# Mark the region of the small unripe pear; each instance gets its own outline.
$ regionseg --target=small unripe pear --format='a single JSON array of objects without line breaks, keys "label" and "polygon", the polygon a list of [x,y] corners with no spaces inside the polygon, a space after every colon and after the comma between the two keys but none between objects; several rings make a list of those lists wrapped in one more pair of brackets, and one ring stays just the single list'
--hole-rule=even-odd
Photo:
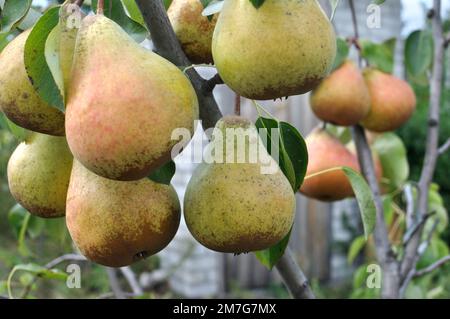
[{"label": "small unripe pear", "polygon": [[316,116],[323,121],[342,126],[352,126],[357,124],[369,114],[371,102],[369,92],[361,72],[353,62],[347,61],[322,82],[311,94],[311,107]]},{"label": "small unripe pear", "polygon": [[364,73],[364,77],[370,93],[371,99],[371,109],[367,117],[360,123],[367,129],[378,133],[393,131],[399,128],[408,121],[414,112],[416,107],[416,97],[414,91],[407,82],[393,76],[374,69],[367,69]]}]

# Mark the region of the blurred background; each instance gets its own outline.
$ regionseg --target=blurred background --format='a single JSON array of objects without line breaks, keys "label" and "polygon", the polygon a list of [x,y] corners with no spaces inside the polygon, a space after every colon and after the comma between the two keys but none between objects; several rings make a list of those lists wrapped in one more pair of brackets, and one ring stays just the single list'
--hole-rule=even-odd
[{"label": "blurred background", "polygon": [[[177,297],[233,297],[280,298],[289,297],[276,271],[270,272],[258,263],[252,254],[236,256],[214,253],[196,243],[183,223],[172,243],[161,253],[120,272],[115,272],[117,281],[125,287],[129,284],[131,275],[144,289],[144,297],[162,298]],[[348,254],[353,240],[363,233],[356,201],[350,200],[332,204],[327,204],[307,199],[298,194],[296,219],[290,243],[290,247],[310,280],[319,298],[364,298],[377,297],[378,291],[364,289],[362,283],[366,275],[364,264],[374,254],[370,250],[362,251],[352,264],[348,263]],[[44,265],[57,257],[75,251],[62,220],[45,221],[31,217],[26,234],[21,232],[26,212],[17,207],[9,194],[6,173],[7,162],[17,143],[16,139],[5,130],[0,130],[0,295],[7,295],[6,284],[10,271],[15,265],[33,263]],[[394,37],[398,37],[395,74],[404,79],[405,73],[403,65],[403,38],[415,30],[425,27],[427,9],[432,1],[412,0],[388,0],[381,8],[381,28],[372,29],[366,28],[367,8],[372,0],[357,0],[356,4],[362,37],[378,42]],[[50,298],[111,298],[111,274],[104,268],[88,262],[79,262],[82,273],[80,289],[69,289],[64,282],[49,280],[36,281],[31,273],[19,273],[12,286],[23,296]],[[428,92],[417,88],[418,109],[413,119],[398,132],[406,143],[411,169],[411,179],[417,180],[423,159],[428,99]],[[287,101],[263,103],[266,108],[279,119],[292,123],[305,137],[318,123],[308,105],[308,95],[290,97]],[[407,293],[407,297],[426,298],[450,298],[450,264],[440,270],[413,283]],[[435,180],[440,186],[447,210],[450,210],[450,156],[440,158]],[[340,37],[353,36],[350,12],[347,1],[341,1],[334,20],[336,31]],[[179,158],[173,183],[182,202],[185,188],[196,165]],[[430,264],[449,249],[450,235],[447,230],[436,247],[432,245],[422,261],[422,265]],[[235,94],[223,86],[219,86],[214,93],[224,114],[231,114],[234,104]],[[450,117],[449,92],[445,91],[442,127],[442,138],[450,136]],[[254,120],[257,115],[249,101],[243,100],[242,114]],[[215,73],[210,68],[198,68],[204,77],[210,77]],[[53,2],[42,0],[32,3],[44,8]],[[445,14],[450,10],[450,0],[443,1]],[[328,1],[321,1],[325,10],[330,11]],[[19,287],[27,287],[26,295]],[[197,137],[201,138],[202,132],[199,128]]]}]

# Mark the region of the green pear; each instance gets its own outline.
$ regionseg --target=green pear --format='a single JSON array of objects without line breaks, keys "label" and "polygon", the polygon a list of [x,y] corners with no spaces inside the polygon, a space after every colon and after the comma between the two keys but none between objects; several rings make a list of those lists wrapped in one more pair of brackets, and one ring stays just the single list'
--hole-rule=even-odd
[{"label": "green pear", "polygon": [[225,0],[214,31],[212,49],[214,61],[221,78],[232,89],[240,95],[250,99],[263,100],[273,99],[305,93],[316,87],[325,76],[330,72],[333,65],[336,53],[336,40],[333,28],[329,20],[316,0],[304,0],[300,1],[286,0],[266,0],[257,10],[250,0]]},{"label": "green pear", "polygon": [[32,214],[40,217],[49,218],[65,216],[66,199],[71,171],[73,158],[70,152],[66,141],[64,137],[58,137],[36,133],[32,133],[27,139],[18,146],[11,156],[8,164],[7,171],[10,192],[17,201]]},{"label": "green pear", "polygon": [[353,62],[347,61],[325,79],[321,83],[311,94],[311,107],[316,116],[323,121],[342,126],[351,126],[356,125],[367,116],[370,110],[371,101],[368,89],[361,72]]},{"label": "green pear", "polygon": [[25,68],[24,57],[24,50],[26,41],[31,31],[31,30],[23,32],[7,45],[0,54],[0,108],[11,121],[24,128],[37,132],[59,136],[64,136],[64,114],[57,109],[49,105],[41,99],[35,90],[29,78]]},{"label": "green pear", "polygon": [[[251,156],[256,153],[254,147],[261,143],[255,126],[247,120],[240,117],[225,117],[217,123],[213,136],[213,140],[206,149],[206,153],[214,153],[217,161],[206,161],[198,166],[189,183],[185,194],[184,205],[184,216],[188,227],[193,236],[202,244],[212,250],[229,253],[243,253],[265,249],[274,245],[284,238],[292,226],[295,212],[295,197],[289,182],[273,159],[267,153],[263,145],[259,150],[259,156]],[[266,167],[276,167],[274,170],[264,172]]]},{"label": "green pear", "polygon": [[212,38],[217,19],[217,15],[215,15],[210,19],[207,17],[201,15],[204,8],[202,2],[199,0],[173,0],[168,10],[168,15],[173,28],[181,44],[183,49],[190,61],[197,64],[204,63],[212,63],[212,51],[211,53]]},{"label": "green pear", "polygon": [[83,21],[77,36],[71,79],[68,92],[66,118],[66,132],[69,146],[75,158],[96,174],[115,180],[136,180],[146,176],[169,160],[172,147],[180,141],[171,137],[174,129],[187,129],[193,132],[194,120],[198,118],[198,103],[196,94],[190,82],[180,69],[163,58],[139,45],[114,22],[103,15],[87,16]]},{"label": "green pear", "polygon": [[147,178],[137,181],[124,182],[107,179],[99,176],[88,170],[76,160],[74,162],[67,199],[67,208],[66,221],[71,237],[83,255],[95,262],[106,266],[115,267],[126,266],[156,253],[168,245],[174,236],[178,228],[180,219],[180,207],[177,195],[172,186],[156,183]]},{"label": "green pear", "polygon": [[369,68],[364,71],[364,77],[370,92],[371,100],[371,109],[368,115],[362,120],[361,124],[368,130],[380,133],[397,130],[410,119],[414,112],[416,107],[416,97],[414,91],[408,83],[391,75],[375,69]]}]

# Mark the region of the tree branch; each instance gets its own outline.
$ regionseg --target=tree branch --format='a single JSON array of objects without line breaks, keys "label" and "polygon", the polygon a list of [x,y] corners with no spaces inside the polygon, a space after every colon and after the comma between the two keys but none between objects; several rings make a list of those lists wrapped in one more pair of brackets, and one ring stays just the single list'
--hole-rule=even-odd
[{"label": "tree branch", "polygon": [[135,274],[131,268],[129,267],[121,267],[120,270],[127,281],[132,291],[135,296],[140,296],[143,294],[143,290],[138,281]]},{"label": "tree branch", "polygon": [[[179,66],[186,66],[192,65],[184,53],[178,40],[172,28],[165,9],[161,0],[147,1],[149,0],[135,0],[150,31],[155,48],[158,53],[173,63]],[[216,122],[222,117],[222,115],[214,98],[210,83],[204,84],[208,82],[204,79],[192,68],[186,71],[197,93],[200,106],[200,117],[205,129],[215,126]],[[289,289],[296,289],[291,291],[292,295],[299,298],[303,297],[310,298],[314,296],[308,285],[305,286],[309,289],[302,288],[307,282],[302,270],[298,267],[289,251],[286,251],[279,264],[278,269]],[[299,293],[299,291],[307,291],[304,293]],[[217,76],[214,81],[218,81]]]},{"label": "tree branch", "polygon": [[[161,0],[147,1],[149,0],[135,0],[150,31],[155,49],[161,55],[176,65],[185,67],[192,64],[185,55],[169,21],[165,8]],[[196,71],[193,67],[186,71],[197,93],[200,107],[200,118],[205,129],[214,127],[216,123],[222,116],[217,104],[213,97],[212,90],[206,89],[205,81]]]},{"label": "tree branch", "polygon": [[[439,154],[439,135],[440,107],[441,101],[444,58],[444,38],[442,21],[441,16],[441,0],[434,0],[432,19],[433,38],[435,39],[434,58],[432,77],[430,83],[430,101],[428,121],[428,129],[424,163],[418,187],[419,192],[417,209],[419,217],[427,214],[428,210],[428,204],[429,188],[434,175]],[[420,242],[421,235],[423,227],[421,228],[406,247],[404,258],[401,267],[401,275],[405,277],[415,268],[415,264],[417,252]]]},{"label": "tree branch", "polygon": [[116,299],[126,299],[126,296],[120,285],[117,275],[117,269],[108,267],[104,267],[106,268],[110,286],[114,295]]},{"label": "tree branch", "polygon": [[426,268],[419,271],[415,272],[414,277],[420,277],[430,273],[436,270],[444,265],[449,262],[450,262],[450,255],[445,257],[431,265]]},{"label": "tree branch", "polygon": [[[45,265],[46,270],[47,269],[51,269],[64,262],[71,261],[87,261],[87,260],[84,256],[77,254],[66,254],[56,258]],[[34,276],[33,280],[25,287],[22,294],[20,298],[24,299],[27,297],[31,290],[32,286],[36,283],[39,278],[40,277]]]},{"label": "tree branch", "polygon": [[450,150],[450,137],[439,149],[439,155],[443,155],[448,151]]},{"label": "tree branch", "polygon": [[276,265],[276,267],[293,298],[298,299],[315,299],[315,295],[313,293],[306,277],[294,259],[292,254],[289,248],[287,248],[284,255],[281,258]]}]

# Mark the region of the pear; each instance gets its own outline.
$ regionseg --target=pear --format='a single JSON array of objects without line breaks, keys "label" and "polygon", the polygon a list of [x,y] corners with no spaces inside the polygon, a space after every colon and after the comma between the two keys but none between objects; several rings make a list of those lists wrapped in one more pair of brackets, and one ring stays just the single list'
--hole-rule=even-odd
[{"label": "pear", "polygon": [[225,0],[214,31],[212,49],[215,64],[222,79],[228,86],[240,95],[250,99],[263,100],[273,99],[305,93],[316,87],[325,76],[330,72],[333,65],[336,53],[336,40],[333,28],[329,20],[316,0],[293,1],[289,0],[266,0],[257,10],[249,0]]},{"label": "pear", "polygon": [[67,208],[66,221],[71,237],[81,253],[89,259],[99,264],[112,267],[119,267],[126,266],[156,253],[168,245],[174,236],[178,228],[180,219],[180,207],[177,195],[172,186],[156,183],[147,178],[137,181],[124,182],[107,179],[92,173],[77,161],[74,162],[67,199]]},{"label": "pear", "polygon": [[187,77],[177,67],[158,55],[141,47],[114,22],[103,15],[86,16],[78,33],[74,55],[72,74],[68,92],[66,118],[66,132],[69,146],[76,159],[96,174],[112,179],[121,180],[137,180],[146,176],[169,160],[172,147],[180,141],[170,138],[174,129],[187,129],[192,132],[194,127],[194,120],[198,118],[198,103],[195,91]]},{"label": "pear", "polygon": [[41,99],[35,90],[29,78],[25,68],[24,57],[24,52],[25,44],[31,30],[27,30],[19,35],[4,48],[0,55],[0,108],[11,121],[24,128],[37,132],[59,136],[64,136],[64,114],[57,109],[49,105]]},{"label": "pear", "polygon": [[416,108],[416,97],[414,92],[410,85],[406,82],[389,74],[387,74],[375,69],[370,68],[365,70],[364,75],[371,97],[371,109],[368,115],[361,123],[366,129],[379,133],[393,131],[399,128],[410,119]]},{"label": "pear", "polygon": [[7,171],[10,192],[17,201],[32,214],[40,217],[47,218],[61,217],[65,215],[66,198],[72,166],[73,157],[70,152],[65,138],[36,133],[32,133],[27,139],[18,146],[11,156],[8,164]]},{"label": "pear", "polygon": [[367,116],[370,110],[371,101],[368,89],[361,73],[357,66],[351,61],[347,61],[325,79],[321,83],[311,94],[311,107],[316,116],[323,121],[342,126],[352,126],[357,124]]},{"label": "pear", "polygon": [[217,15],[214,15],[211,20],[207,17],[201,15],[204,8],[202,2],[199,0],[173,0],[168,10],[168,15],[173,28],[181,44],[183,49],[190,61],[197,64],[206,63],[212,63],[212,51],[211,53],[212,38],[217,19]]},{"label": "pear", "polygon": [[[247,120],[240,117],[225,117],[217,123],[213,133],[213,140],[206,149],[207,153],[224,154],[215,161],[206,161],[197,167],[189,183],[185,194],[184,207],[184,216],[188,227],[193,236],[203,245],[212,250],[228,253],[243,253],[265,249],[274,245],[284,238],[289,231],[293,223],[295,207],[295,197],[289,182],[279,168],[277,163],[269,156],[262,145],[259,149],[259,156],[255,156],[253,162],[251,159],[253,146],[257,145],[260,141],[257,131],[253,124]],[[264,171],[263,167],[276,167],[269,173]],[[239,160],[239,154],[243,155],[246,160]],[[220,158],[227,158],[221,162]]]},{"label": "pear", "polygon": [[[306,139],[307,149],[308,149],[309,159],[306,176],[307,176],[300,190],[305,196],[322,201],[331,202],[336,201],[355,196],[352,187],[344,172],[337,168],[348,167],[360,173],[359,163],[354,149],[347,147],[336,138],[325,130],[319,128],[314,130]],[[381,181],[382,175],[381,163],[379,158],[375,158],[377,179]]]}]

